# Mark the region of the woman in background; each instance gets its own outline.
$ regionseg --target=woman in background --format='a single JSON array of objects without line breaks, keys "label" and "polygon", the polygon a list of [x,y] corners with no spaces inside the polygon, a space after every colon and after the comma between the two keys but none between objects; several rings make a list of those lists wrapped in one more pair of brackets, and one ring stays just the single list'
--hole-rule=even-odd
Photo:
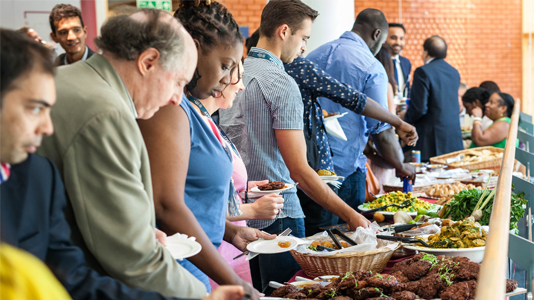
[{"label": "woman in background", "polygon": [[[509,130],[511,119],[510,119],[515,102],[511,95],[504,93],[493,93],[486,104],[484,113],[480,107],[476,107],[472,109],[473,123],[471,148],[486,146],[491,146],[500,148],[504,148],[505,146]],[[483,115],[485,115],[494,122],[485,130],[482,129],[481,122]]]},{"label": "woman in background", "polygon": [[390,46],[386,43],[384,43],[378,54],[375,57],[381,62],[385,69],[388,79],[388,90],[387,94],[388,100],[388,109],[392,114],[396,114],[394,99],[395,95],[394,91],[398,90],[397,84],[395,80],[394,73],[394,67],[392,57],[392,52]]}]

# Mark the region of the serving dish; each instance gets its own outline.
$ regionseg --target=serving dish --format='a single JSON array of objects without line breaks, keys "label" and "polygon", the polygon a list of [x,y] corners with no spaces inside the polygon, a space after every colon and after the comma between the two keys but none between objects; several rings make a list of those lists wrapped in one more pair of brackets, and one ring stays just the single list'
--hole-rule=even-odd
[{"label": "serving dish", "polygon": [[431,254],[438,256],[438,255],[442,255],[454,257],[461,256],[469,258],[471,261],[479,263],[482,262],[484,255],[485,247],[463,248],[448,248],[444,249],[440,248],[431,248],[409,244],[403,244],[403,247],[410,250],[414,250]]}]

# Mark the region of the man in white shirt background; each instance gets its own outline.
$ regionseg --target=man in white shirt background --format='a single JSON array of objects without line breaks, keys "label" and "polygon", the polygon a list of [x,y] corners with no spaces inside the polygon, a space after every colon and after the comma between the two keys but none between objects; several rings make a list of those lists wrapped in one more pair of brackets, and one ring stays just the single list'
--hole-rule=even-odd
[{"label": "man in white shirt background", "polygon": [[395,79],[397,83],[398,89],[395,94],[399,95],[399,94],[403,97],[409,97],[410,81],[411,66],[411,62],[406,58],[401,55],[403,49],[405,45],[405,37],[406,31],[403,25],[399,23],[389,23],[389,27],[388,36],[386,42],[392,49],[392,55],[394,67],[394,73]]}]

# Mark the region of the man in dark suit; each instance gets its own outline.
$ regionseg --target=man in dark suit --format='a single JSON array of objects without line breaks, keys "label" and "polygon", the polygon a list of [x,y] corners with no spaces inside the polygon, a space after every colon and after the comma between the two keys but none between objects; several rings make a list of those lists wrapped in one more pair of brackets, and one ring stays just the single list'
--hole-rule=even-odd
[{"label": "man in dark suit", "polygon": [[56,61],[56,65],[59,66],[71,64],[80,61],[84,61],[92,56],[95,52],[88,47],[85,42],[87,37],[87,28],[84,24],[80,10],[74,6],[67,4],[58,4],[53,9],[49,17],[50,26],[52,31],[50,35],[54,42],[59,43],[65,52],[57,57]]},{"label": "man in dark suit", "polygon": [[[167,299],[159,293],[130,288],[116,279],[101,275],[86,266],[83,251],[70,242],[70,229],[63,212],[67,205],[63,183],[57,169],[50,160],[30,153],[34,152],[40,145],[43,136],[49,136],[54,132],[49,112],[56,101],[53,63],[49,60],[50,52],[43,46],[13,31],[0,29],[0,61],[1,65],[0,108],[0,188],[1,240],[30,253],[45,262],[73,299]],[[205,299],[233,300],[242,299],[244,294],[243,287],[223,287]],[[178,286],[183,283],[175,282]]]},{"label": "man in dark suit", "polygon": [[460,76],[458,71],[444,60],[447,53],[447,44],[440,36],[433,36],[424,41],[422,58],[425,64],[415,70],[412,87],[410,103],[404,117],[405,121],[415,126],[419,135],[419,139],[414,149],[421,151],[421,161],[427,161],[432,157],[464,149],[458,115],[459,110],[458,93],[460,82]]},{"label": "man in dark suit", "polygon": [[411,62],[406,58],[400,55],[405,45],[405,37],[406,31],[403,25],[399,23],[389,23],[389,27],[388,36],[386,42],[392,49],[392,56],[394,67],[394,73],[395,79],[397,83],[397,91],[395,91],[395,94],[401,93],[404,97],[409,97],[410,84]]}]

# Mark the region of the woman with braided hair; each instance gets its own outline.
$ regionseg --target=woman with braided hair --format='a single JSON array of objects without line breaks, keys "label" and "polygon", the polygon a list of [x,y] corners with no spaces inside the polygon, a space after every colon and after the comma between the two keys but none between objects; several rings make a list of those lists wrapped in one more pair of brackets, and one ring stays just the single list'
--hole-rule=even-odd
[{"label": "woman with braided hair", "polygon": [[237,226],[226,220],[229,201],[235,197],[235,187],[231,180],[235,155],[233,145],[217,127],[206,108],[199,99],[216,98],[221,97],[223,90],[232,83],[232,75],[236,72],[243,53],[243,40],[239,28],[232,15],[223,5],[214,1],[182,1],[174,16],[192,36],[198,51],[198,61],[196,70],[192,80],[187,86],[180,107],[164,107],[151,120],[139,122],[147,147],[150,159],[156,215],[158,226],[169,235],[179,232],[195,237],[202,246],[200,254],[179,262],[210,289],[209,277],[221,285],[240,285],[256,300],[259,294],[246,282],[237,275],[217,250],[223,239],[244,252],[247,244],[259,238],[273,239],[273,236],[252,228]]}]

